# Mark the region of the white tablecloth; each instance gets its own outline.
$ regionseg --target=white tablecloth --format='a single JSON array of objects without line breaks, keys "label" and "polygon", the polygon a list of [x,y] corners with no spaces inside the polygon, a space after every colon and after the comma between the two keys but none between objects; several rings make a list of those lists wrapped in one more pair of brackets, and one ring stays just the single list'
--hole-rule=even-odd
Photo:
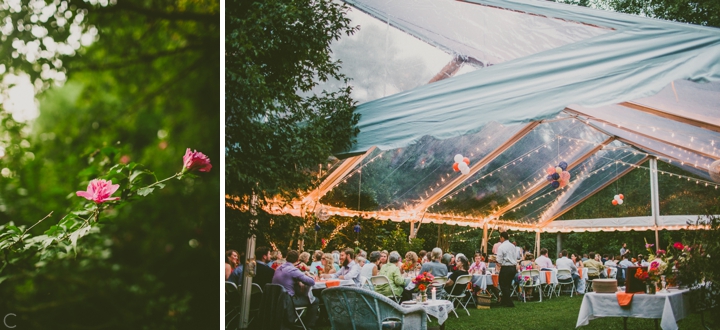
[{"label": "white tablecloth", "polygon": [[482,290],[486,290],[488,285],[492,285],[492,275],[488,274],[486,275],[472,275],[472,283],[477,286]]},{"label": "white tablecloth", "polygon": [[403,305],[406,306],[418,306],[423,308],[427,314],[432,316],[438,319],[438,324],[443,324],[447,320],[449,312],[451,312],[454,308],[453,304],[448,300],[434,300],[428,299],[426,304],[422,303],[418,303],[413,305]]},{"label": "white tablecloth", "polygon": [[[324,281],[316,281],[314,287],[313,285],[313,289],[325,289],[326,287],[326,282]],[[353,280],[340,280],[340,286],[355,286],[355,284]]]},{"label": "white tablecloth", "polygon": [[661,319],[660,325],[663,330],[671,330],[678,329],[677,321],[686,317],[689,313],[689,295],[685,294],[689,290],[670,290],[670,293],[656,293],[655,295],[639,294],[634,294],[630,307],[620,307],[617,301],[616,294],[594,293],[585,293],[579,313],[576,327],[588,325],[590,320],[601,317],[625,317],[644,318]]}]

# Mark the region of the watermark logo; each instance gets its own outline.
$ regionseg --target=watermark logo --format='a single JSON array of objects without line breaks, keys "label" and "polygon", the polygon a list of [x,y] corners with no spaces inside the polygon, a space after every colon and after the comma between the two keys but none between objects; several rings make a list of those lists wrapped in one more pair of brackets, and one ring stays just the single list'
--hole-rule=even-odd
[{"label": "watermark logo", "polygon": [[14,328],[18,325],[10,324],[13,323],[12,318],[16,317],[16,314],[12,313],[9,313],[5,315],[3,319],[3,324],[4,322],[5,327],[10,328]]}]

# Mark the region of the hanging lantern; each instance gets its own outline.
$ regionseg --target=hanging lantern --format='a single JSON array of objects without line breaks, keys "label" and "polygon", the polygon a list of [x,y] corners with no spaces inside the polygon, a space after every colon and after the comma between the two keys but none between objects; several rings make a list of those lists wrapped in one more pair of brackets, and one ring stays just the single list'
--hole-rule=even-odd
[{"label": "hanging lantern", "polygon": [[360,233],[361,227],[359,223],[359,221],[354,227],[354,232],[356,233]]}]

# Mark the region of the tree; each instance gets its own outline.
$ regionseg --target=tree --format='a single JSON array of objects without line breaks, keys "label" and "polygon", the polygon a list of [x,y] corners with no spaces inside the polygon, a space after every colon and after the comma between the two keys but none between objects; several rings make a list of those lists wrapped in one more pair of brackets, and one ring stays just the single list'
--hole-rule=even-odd
[{"label": "tree", "polygon": [[606,0],[611,9],[619,12],[681,22],[707,26],[720,27],[720,2],[713,0],[610,0]]},{"label": "tree", "polygon": [[101,216],[100,230],[78,240],[77,252],[32,259],[6,258],[0,276],[4,310],[15,310],[21,328],[143,328],[218,327],[218,315],[206,306],[218,303],[217,274],[219,215],[217,207],[220,122],[219,2],[214,0],[189,2],[168,0],[136,1],[26,1],[0,4],[0,19],[15,23],[11,29],[4,25],[0,60],[4,73],[28,74],[38,90],[41,116],[29,126],[7,120],[10,135],[6,155],[0,161],[1,166],[8,169],[0,190],[0,218],[25,229],[52,210],[54,215],[29,231],[39,236],[58,224],[59,217],[77,204],[74,192],[83,189],[89,179],[106,174],[113,164],[143,163],[161,176],[179,171],[180,156],[188,146],[207,153],[217,168],[177,189],[158,190],[136,204],[110,208]]},{"label": "tree", "polygon": [[249,196],[257,195],[261,204],[268,198],[278,196],[290,200],[317,183],[317,177],[311,174],[320,164],[324,164],[332,153],[348,148],[359,130],[355,126],[360,116],[353,113],[354,103],[350,97],[350,86],[334,91],[324,91],[320,95],[300,96],[299,93],[309,92],[318,82],[333,78],[347,83],[347,78],[339,72],[340,62],[331,60],[329,46],[332,41],[353,33],[356,29],[344,15],[349,7],[327,0],[315,1],[279,0],[256,2],[232,0],[227,3],[226,26],[226,185],[228,193],[244,198],[240,204],[249,205]]}]

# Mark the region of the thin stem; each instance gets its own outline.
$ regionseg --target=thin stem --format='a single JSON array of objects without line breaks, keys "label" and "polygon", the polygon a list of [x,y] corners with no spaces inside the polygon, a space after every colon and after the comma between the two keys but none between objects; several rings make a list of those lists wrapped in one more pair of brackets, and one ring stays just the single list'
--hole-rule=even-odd
[{"label": "thin stem", "polygon": [[162,180],[156,182],[151,184],[144,188],[149,188],[159,184],[175,178],[179,176],[182,173],[177,173],[172,176]]},{"label": "thin stem", "polygon": [[50,213],[43,218],[41,219],[30,227],[26,229],[23,233],[23,235],[25,234],[34,227],[40,223],[44,220],[48,218],[52,215],[54,211],[51,211]]}]

